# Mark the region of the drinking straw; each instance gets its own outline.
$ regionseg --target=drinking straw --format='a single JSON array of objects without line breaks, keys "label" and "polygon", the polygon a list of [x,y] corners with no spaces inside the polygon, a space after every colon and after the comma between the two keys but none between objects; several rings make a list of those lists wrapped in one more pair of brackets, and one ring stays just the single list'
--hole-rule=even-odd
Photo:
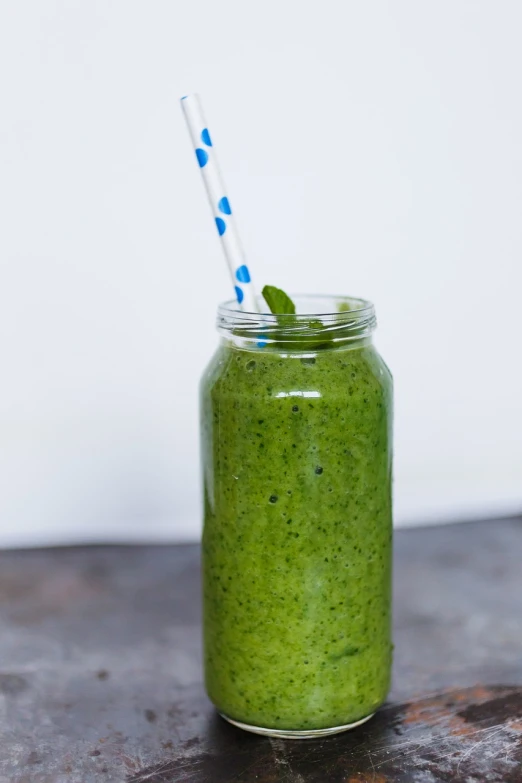
[{"label": "drinking straw", "polygon": [[199,97],[196,93],[182,97],[181,103],[211,208],[221,243],[232,277],[238,303],[243,311],[258,312],[255,291],[230,204],[223,181],[215,151],[203,112]]}]

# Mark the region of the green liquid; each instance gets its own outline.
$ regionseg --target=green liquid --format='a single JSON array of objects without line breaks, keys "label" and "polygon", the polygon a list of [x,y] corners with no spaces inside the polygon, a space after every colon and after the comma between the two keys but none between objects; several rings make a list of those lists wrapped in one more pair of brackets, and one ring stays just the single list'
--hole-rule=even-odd
[{"label": "green liquid", "polygon": [[202,448],[205,506],[203,553],[205,677],[208,695],[220,711],[238,721],[269,728],[295,730],[326,728],[353,722],[371,714],[385,700],[389,685],[391,658],[391,429],[392,383],[389,371],[371,344],[321,350],[312,357],[240,349],[227,344],[219,348],[202,381]]}]

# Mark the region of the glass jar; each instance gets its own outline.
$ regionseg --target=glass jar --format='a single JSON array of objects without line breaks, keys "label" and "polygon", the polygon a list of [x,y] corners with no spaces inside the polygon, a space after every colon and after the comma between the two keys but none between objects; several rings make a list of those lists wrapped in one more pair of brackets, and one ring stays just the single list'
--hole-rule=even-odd
[{"label": "glass jar", "polygon": [[349,729],[368,719],[385,700],[389,686],[391,661],[392,421],[392,376],[372,344],[375,316],[372,304],[351,297],[294,297],[299,315],[260,315],[236,310],[232,301],[219,307],[217,325],[222,340],[201,381],[202,466],[204,493],[203,569],[205,682],[210,699],[225,719],[248,730],[277,737],[313,737]]}]

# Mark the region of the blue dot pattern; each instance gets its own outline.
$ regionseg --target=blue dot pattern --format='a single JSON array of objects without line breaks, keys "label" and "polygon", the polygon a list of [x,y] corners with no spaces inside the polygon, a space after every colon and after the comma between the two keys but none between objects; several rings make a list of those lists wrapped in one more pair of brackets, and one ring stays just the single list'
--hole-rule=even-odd
[{"label": "blue dot pattern", "polygon": [[244,283],[250,283],[251,279],[249,271],[247,265],[241,265],[236,271],[236,277],[239,282]]},{"label": "blue dot pattern", "polygon": [[221,212],[227,215],[233,214],[232,213],[228,198],[225,196],[226,197],[222,197],[218,203],[218,207]]},{"label": "blue dot pattern", "polygon": [[209,132],[207,128],[204,128],[201,133],[200,136],[203,143],[207,146],[211,147],[212,143]]},{"label": "blue dot pattern", "polygon": [[208,161],[208,153],[204,150],[201,148],[196,148],[195,153],[200,167],[204,167]]},{"label": "blue dot pattern", "polygon": [[215,220],[218,232],[221,237],[225,232],[226,230],[226,225],[225,221],[221,218],[216,216]]},{"label": "blue dot pattern", "polygon": [[266,346],[268,342],[268,337],[265,335],[259,335],[258,338],[257,343],[257,347],[262,348]]},{"label": "blue dot pattern", "polygon": [[238,286],[235,286],[235,290],[238,302],[240,304],[242,303],[244,296],[243,290]]}]

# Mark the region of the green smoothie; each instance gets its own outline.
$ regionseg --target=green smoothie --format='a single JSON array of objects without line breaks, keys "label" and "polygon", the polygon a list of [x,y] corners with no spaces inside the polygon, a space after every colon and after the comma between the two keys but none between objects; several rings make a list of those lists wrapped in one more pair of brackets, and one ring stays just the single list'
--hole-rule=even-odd
[{"label": "green smoothie", "polygon": [[349,339],[304,344],[267,344],[225,338],[204,375],[201,388],[202,448],[205,517],[203,539],[204,634],[205,677],[208,695],[219,711],[231,719],[254,726],[284,731],[306,731],[347,725],[371,715],[385,699],[389,686],[391,658],[390,597],[391,557],[391,461],[392,377],[367,336],[350,335]]}]

